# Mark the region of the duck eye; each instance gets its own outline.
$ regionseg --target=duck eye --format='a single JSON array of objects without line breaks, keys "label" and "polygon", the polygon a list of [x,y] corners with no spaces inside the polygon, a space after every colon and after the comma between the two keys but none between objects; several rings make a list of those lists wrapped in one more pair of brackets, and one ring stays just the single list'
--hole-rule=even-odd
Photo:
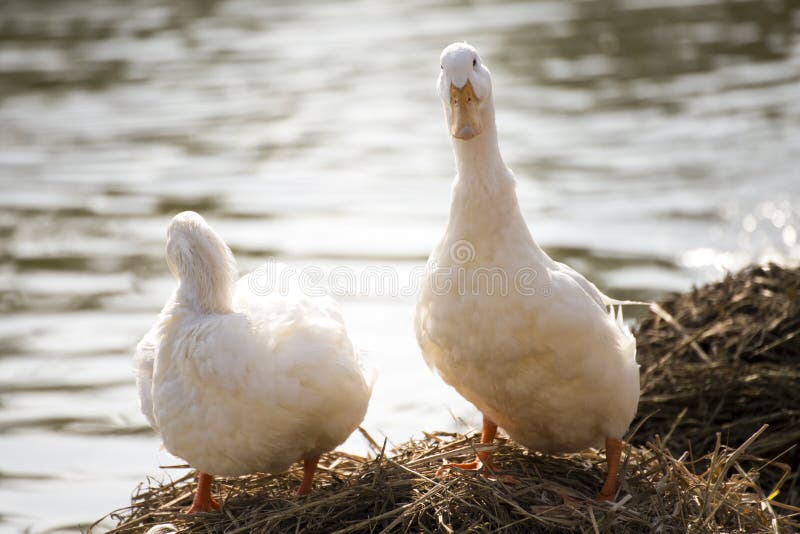
[{"label": "duck eye", "polygon": [[440,65],[440,67],[443,71],[443,65]]},{"label": "duck eye", "polygon": [[473,58],[473,62],[472,63],[474,68],[476,67],[477,63],[477,62],[476,58]]}]

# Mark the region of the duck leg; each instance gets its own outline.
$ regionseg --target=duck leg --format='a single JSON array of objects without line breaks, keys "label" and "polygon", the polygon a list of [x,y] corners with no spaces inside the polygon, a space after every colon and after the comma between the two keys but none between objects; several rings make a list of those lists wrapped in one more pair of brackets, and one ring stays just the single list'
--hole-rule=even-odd
[{"label": "duck leg", "polygon": [[198,471],[198,485],[194,495],[193,501],[191,506],[184,511],[188,514],[200,512],[211,512],[220,509],[220,504],[211,497],[211,489],[212,475]]},{"label": "duck leg", "polygon": [[[444,470],[451,468],[456,468],[466,470],[479,470],[485,465],[494,471],[491,452],[478,452],[475,461],[467,463],[449,463],[442,466],[437,473],[437,475],[441,474]],[[484,415],[480,444],[491,444],[496,435],[497,426],[494,422]]]},{"label": "duck leg", "polygon": [[304,458],[304,473],[302,482],[297,491],[297,496],[303,496],[311,493],[313,476],[314,476],[320,456],[316,455],[310,457]]},{"label": "duck leg", "polygon": [[608,470],[607,477],[598,497],[599,501],[612,501],[616,495],[617,483],[617,479],[619,468],[623,443],[620,439],[610,438],[606,438],[606,453]]}]

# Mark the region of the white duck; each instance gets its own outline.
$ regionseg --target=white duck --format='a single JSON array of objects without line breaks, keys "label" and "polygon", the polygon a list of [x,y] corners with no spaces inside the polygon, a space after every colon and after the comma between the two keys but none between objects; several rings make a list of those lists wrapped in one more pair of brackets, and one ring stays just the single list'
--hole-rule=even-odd
[{"label": "white duck", "polygon": [[[608,474],[599,499],[613,500],[622,445],[621,440],[636,412],[640,392],[635,339],[611,306],[616,303],[573,269],[550,258],[534,241],[521,213],[516,194],[514,176],[501,157],[498,146],[490,73],[473,47],[465,43],[454,43],[443,50],[438,84],[455,153],[457,174],[453,187],[449,220],[444,236],[430,255],[426,279],[418,296],[415,323],[418,341],[427,364],[483,413],[482,443],[492,442],[499,424],[517,442],[531,449],[547,452],[576,451],[606,443]],[[472,463],[455,465],[475,469],[492,460],[485,452]]]},{"label": "white duck", "polygon": [[219,509],[210,492],[212,475],[238,475],[255,472],[283,472],[296,460],[304,460],[304,477],[297,494],[309,494],[319,455],[338,446],[355,430],[365,415],[371,391],[337,305],[331,298],[308,298],[301,295],[256,295],[250,287],[264,287],[245,276],[237,283],[237,267],[233,255],[221,237],[197,213],[185,212],[173,217],[167,233],[166,258],[179,285],[150,330],[137,347],[134,359],[142,411],[152,426],[160,432],[165,448],[198,470],[198,487],[188,513]]}]

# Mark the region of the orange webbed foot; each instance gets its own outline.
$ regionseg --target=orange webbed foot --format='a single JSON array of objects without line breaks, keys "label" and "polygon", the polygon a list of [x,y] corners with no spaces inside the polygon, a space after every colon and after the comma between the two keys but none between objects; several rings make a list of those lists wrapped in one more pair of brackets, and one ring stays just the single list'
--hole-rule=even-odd
[{"label": "orange webbed foot", "polygon": [[192,505],[184,510],[185,514],[202,513],[207,513],[216,511],[220,509],[220,504],[212,498],[206,502],[197,502],[197,500],[193,501]]},{"label": "orange webbed foot", "polygon": [[437,470],[436,475],[438,477],[443,477],[448,475],[452,469],[467,471],[474,471],[479,472],[483,470],[483,462],[478,460],[468,463],[448,463],[444,464]]},{"label": "orange webbed foot", "polygon": [[191,506],[185,509],[185,513],[190,514],[204,512],[212,512],[220,509],[220,504],[211,497],[211,486],[212,476],[206,473],[198,472],[198,485]]},{"label": "orange webbed foot", "polygon": [[446,476],[454,469],[458,470],[475,472],[483,476],[489,480],[494,480],[512,484],[519,484],[519,480],[512,476],[498,473],[490,454],[483,453],[485,457],[478,456],[475,461],[467,463],[448,463],[441,466],[436,473],[437,478]]},{"label": "orange webbed foot", "polygon": [[[485,471],[488,471],[487,479],[492,480],[497,480],[508,483],[515,484],[520,483],[517,479],[509,475],[498,475],[490,452],[479,452],[474,462],[465,463],[448,463],[443,465],[437,470],[436,475],[438,477],[446,476],[452,469],[477,472],[483,475]],[[481,444],[488,444],[493,441],[497,430],[497,425],[491,420],[484,415],[481,439]]]},{"label": "orange webbed foot", "polygon": [[611,502],[614,500],[615,494],[602,491],[598,494],[597,500],[601,502]]}]

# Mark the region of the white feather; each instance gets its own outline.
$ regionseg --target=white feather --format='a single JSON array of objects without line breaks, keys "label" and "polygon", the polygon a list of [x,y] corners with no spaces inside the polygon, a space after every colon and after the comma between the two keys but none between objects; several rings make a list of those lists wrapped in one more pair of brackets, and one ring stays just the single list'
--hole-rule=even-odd
[{"label": "white feather", "polygon": [[371,391],[337,305],[330,297],[310,298],[297,293],[257,295],[248,275],[235,283],[235,262],[227,246],[197,213],[177,215],[170,226],[167,249],[169,266],[178,276],[180,285],[138,347],[134,360],[142,410],[155,429],[161,433],[165,448],[197,469],[210,474],[237,475],[258,471],[278,473],[300,458],[329,451],[344,441],[364,418]]},{"label": "white feather", "polygon": [[[535,242],[523,218],[517,200],[514,178],[499,153],[488,69],[467,76],[479,75],[487,98],[479,103],[484,132],[470,140],[452,139],[458,171],[453,188],[450,215],[445,234],[430,255],[428,273],[418,297],[415,322],[417,337],[425,360],[449,384],[520,443],[532,449],[555,452],[572,451],[601,445],[605,437],[622,438],[635,414],[640,390],[635,340],[614,301],[569,266],[552,260]],[[463,78],[466,67],[472,68],[472,47],[459,43],[445,49],[440,83]],[[505,295],[468,284],[488,268],[504,274],[509,286]],[[470,255],[454,258],[453,249],[467,243]],[[529,272],[528,287],[518,287],[518,274]],[[443,291],[442,278],[454,282]],[[467,287],[457,288],[459,281],[467,281]],[[443,93],[447,120],[449,106]]]}]

